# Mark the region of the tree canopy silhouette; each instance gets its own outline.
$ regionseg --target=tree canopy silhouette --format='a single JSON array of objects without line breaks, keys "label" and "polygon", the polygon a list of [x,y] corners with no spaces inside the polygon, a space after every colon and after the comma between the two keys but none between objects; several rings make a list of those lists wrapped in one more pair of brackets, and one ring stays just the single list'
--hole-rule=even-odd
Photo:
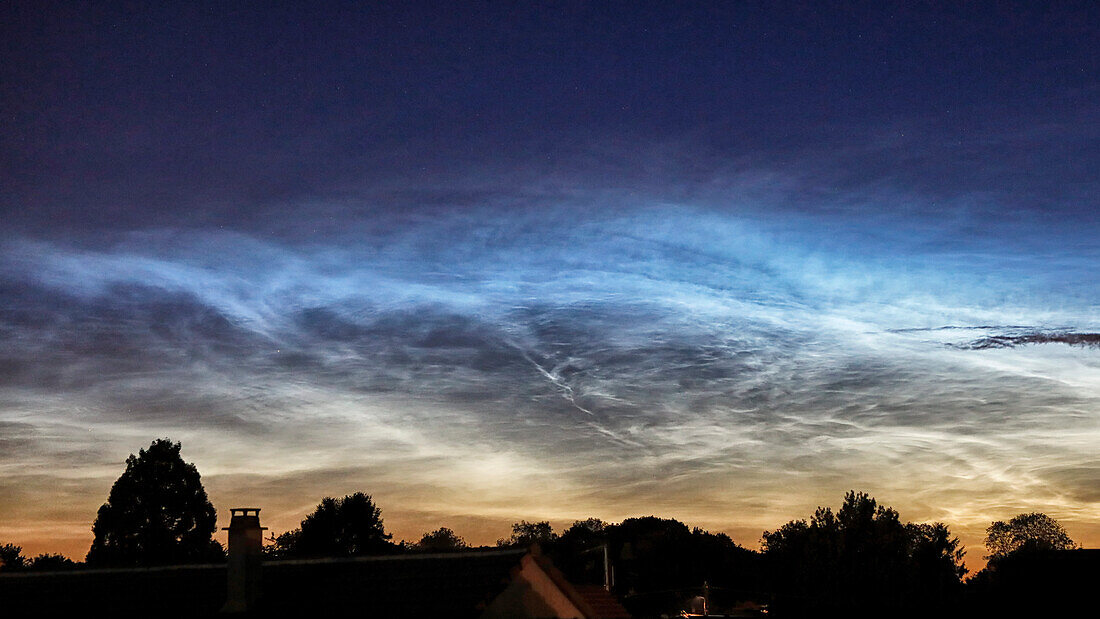
[{"label": "tree canopy silhouette", "polygon": [[78,569],[81,566],[68,558],[58,553],[43,553],[31,558],[27,565],[29,571],[61,571]]},{"label": "tree canopy silhouette", "polygon": [[1057,521],[1043,513],[1034,512],[1017,515],[1008,521],[994,521],[987,529],[985,544],[990,553],[987,558],[993,563],[1015,552],[1029,551],[1066,550],[1077,548],[1076,544]]},{"label": "tree canopy silhouette", "polygon": [[987,529],[985,544],[989,552],[987,567],[967,582],[968,600],[974,615],[979,612],[989,615],[1012,616],[1071,616],[1078,613],[1080,608],[1092,603],[1090,598],[1100,560],[1094,551],[1077,550],[1077,546],[1057,521],[1043,513],[1027,513],[1018,515],[1007,521],[994,521]]},{"label": "tree canopy silhouette", "polygon": [[452,530],[446,527],[441,527],[434,531],[424,534],[420,541],[415,544],[415,549],[420,551],[431,552],[452,552],[467,549],[468,546],[464,539],[459,536]]},{"label": "tree canopy silhouette", "polygon": [[606,543],[608,526],[613,526],[598,518],[589,518],[583,521],[577,520],[558,537],[557,546],[568,554],[576,554],[590,550],[597,546]]},{"label": "tree canopy silhouette", "polygon": [[33,571],[55,571],[77,569],[79,565],[61,554],[49,553],[43,553],[29,559],[22,555],[22,547],[12,544],[2,544],[0,548],[0,572]]},{"label": "tree canopy silhouette", "polygon": [[791,521],[775,531],[765,531],[762,540],[763,553],[770,570],[774,599],[773,606],[777,616],[825,613],[905,615],[917,608],[934,614],[936,607],[946,611],[961,592],[961,578],[967,570],[962,566],[963,551],[958,538],[952,537],[945,524],[902,524],[895,510],[879,504],[866,493],[846,493],[842,507],[835,514],[829,507],[819,507],[810,520]]},{"label": "tree canopy silhouette", "polygon": [[335,557],[380,554],[388,554],[396,551],[397,547],[389,541],[392,535],[385,532],[380,509],[373,502],[370,496],[360,492],[340,498],[324,497],[316,509],[303,520],[299,528],[272,538],[273,546],[269,551],[271,555],[282,558],[301,557]]},{"label": "tree canopy silhouette", "polygon": [[22,547],[9,543],[0,545],[0,571],[5,571],[10,572],[24,570],[27,566],[27,559],[22,554]]},{"label": "tree canopy silhouette", "polygon": [[221,544],[211,539],[216,525],[216,511],[208,499],[195,466],[184,461],[180,455],[181,444],[167,439],[156,439],[148,448],[128,457],[125,470],[112,486],[107,502],[100,507],[93,526],[94,540],[86,558],[88,565],[105,566],[129,566],[203,562],[225,559]]},{"label": "tree canopy silhouette", "polygon": [[597,535],[605,531],[610,524],[598,518],[588,518],[584,520],[577,520],[562,534],[562,538],[568,535],[578,535],[582,536],[589,535]]},{"label": "tree canopy silhouette", "polygon": [[523,521],[512,524],[512,533],[510,537],[496,541],[499,547],[513,547],[528,546],[537,543],[543,546],[552,542],[558,538],[548,521],[531,522]]}]

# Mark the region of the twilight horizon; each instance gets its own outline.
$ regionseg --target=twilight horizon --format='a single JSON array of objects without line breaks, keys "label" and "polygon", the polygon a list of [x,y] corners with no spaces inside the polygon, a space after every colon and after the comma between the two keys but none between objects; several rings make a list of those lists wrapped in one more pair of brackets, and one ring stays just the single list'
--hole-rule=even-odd
[{"label": "twilight horizon", "polygon": [[162,436],[181,442],[226,526],[230,507],[255,506],[272,533],[294,528],[325,496],[370,493],[395,539],[411,540],[444,525],[477,546],[506,537],[512,522],[549,520],[559,530],[575,520],[657,515],[721,533],[754,550],[762,533],[862,490],[914,522],[944,521],[966,546],[968,567],[981,567],[985,527],[1023,512],[1045,512],[1086,548],[1100,545],[1100,109],[1095,6],[1087,4],[975,3],[920,9],[901,4],[566,3],[452,8],[424,3],[315,8],[168,4],[136,10],[102,5],[15,3],[4,8],[0,198],[0,541],[81,560],[91,541],[91,523],[128,457]]}]

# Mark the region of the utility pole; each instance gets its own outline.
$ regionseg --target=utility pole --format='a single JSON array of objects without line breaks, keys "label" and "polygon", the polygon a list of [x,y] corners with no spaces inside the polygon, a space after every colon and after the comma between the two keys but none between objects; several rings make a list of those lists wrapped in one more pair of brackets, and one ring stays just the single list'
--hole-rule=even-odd
[{"label": "utility pole", "polygon": [[605,590],[610,591],[611,589],[611,579],[609,555],[609,551],[608,544],[604,543],[603,546],[604,572],[604,579],[605,581],[604,586]]},{"label": "utility pole", "polygon": [[582,551],[581,554],[586,554],[602,550],[603,559],[604,585],[605,590],[610,591],[614,584],[614,568],[610,561],[609,544],[605,543],[598,546]]}]

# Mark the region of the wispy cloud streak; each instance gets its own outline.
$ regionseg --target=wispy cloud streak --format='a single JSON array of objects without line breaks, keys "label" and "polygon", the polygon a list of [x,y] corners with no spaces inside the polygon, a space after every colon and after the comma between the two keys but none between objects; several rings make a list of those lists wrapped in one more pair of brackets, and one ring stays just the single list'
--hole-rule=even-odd
[{"label": "wispy cloud streak", "polygon": [[[568,518],[528,492],[532,484],[547,485],[577,513],[615,516],[662,511],[726,526],[770,526],[852,486],[912,499],[912,518],[953,518],[967,528],[1008,505],[1032,505],[1083,517],[1067,497],[1095,497],[1086,473],[1094,463],[1100,371],[1094,329],[1100,328],[1085,290],[1098,288],[1080,257],[1066,252],[1057,261],[1077,273],[1071,282],[1027,259],[1012,262],[913,246],[867,244],[854,254],[845,238],[832,242],[813,233],[819,221],[793,219],[780,228],[711,209],[662,204],[618,205],[601,214],[578,218],[572,205],[549,211],[444,212],[396,227],[377,221],[355,224],[329,242],[207,231],[149,231],[82,248],[41,240],[13,240],[0,251],[0,419],[8,468],[55,439],[113,445],[123,455],[155,435],[183,436],[209,469],[231,476],[248,466],[225,445],[226,432],[241,449],[280,453],[259,476],[294,481],[294,492],[340,492],[319,480],[355,478],[337,470],[370,470],[358,484],[381,487],[397,509],[500,519],[499,504]],[[485,501],[466,502],[449,487],[489,493]],[[5,481],[6,492],[25,492],[24,473]],[[1040,343],[1072,344],[1061,352],[1021,346]],[[518,472],[502,479],[491,461]]]}]

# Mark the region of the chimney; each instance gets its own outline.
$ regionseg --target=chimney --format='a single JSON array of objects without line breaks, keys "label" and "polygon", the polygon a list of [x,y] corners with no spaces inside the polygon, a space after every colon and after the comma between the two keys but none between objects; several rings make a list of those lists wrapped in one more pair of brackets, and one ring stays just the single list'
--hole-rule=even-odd
[{"label": "chimney", "polygon": [[222,609],[222,613],[244,613],[254,611],[260,596],[262,559],[262,531],[267,529],[259,525],[259,508],[232,508],[230,526],[224,529],[228,531],[227,600],[225,605]]}]

